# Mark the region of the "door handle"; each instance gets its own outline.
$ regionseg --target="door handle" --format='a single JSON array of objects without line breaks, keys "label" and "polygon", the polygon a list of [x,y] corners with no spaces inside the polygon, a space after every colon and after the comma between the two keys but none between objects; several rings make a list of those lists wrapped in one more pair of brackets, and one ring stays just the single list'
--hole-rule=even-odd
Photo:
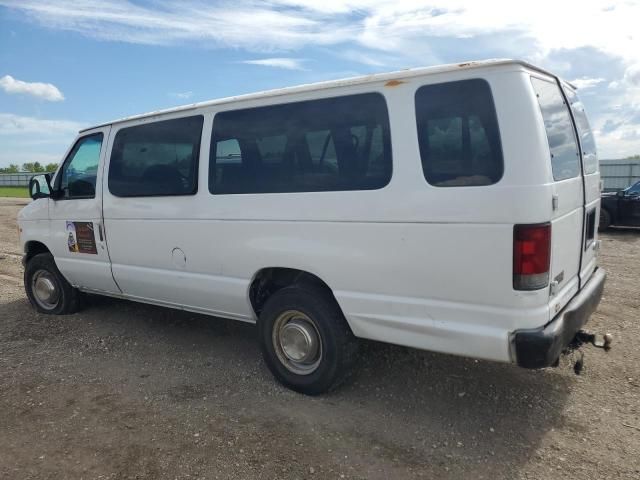
[{"label": "door handle", "polygon": [[99,238],[100,242],[103,242],[104,240],[102,224],[101,222],[97,222]]}]

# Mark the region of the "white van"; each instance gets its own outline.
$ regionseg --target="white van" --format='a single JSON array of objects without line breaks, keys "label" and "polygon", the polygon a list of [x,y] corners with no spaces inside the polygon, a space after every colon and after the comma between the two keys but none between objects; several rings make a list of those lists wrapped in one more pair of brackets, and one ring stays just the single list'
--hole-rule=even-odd
[{"label": "white van", "polygon": [[372,75],[228,98],[123,119],[82,130],[54,176],[35,176],[30,185],[33,201],[18,214],[24,256],[26,293],[34,307],[43,313],[66,314],[77,310],[83,291],[256,323],[266,363],[279,381],[294,390],[315,395],[339,383],[357,357],[357,337],[537,368],[553,365],[599,304],[606,275],[596,265],[600,197],[598,164],[592,132],[574,87],[541,69],[520,61],[492,60]]}]

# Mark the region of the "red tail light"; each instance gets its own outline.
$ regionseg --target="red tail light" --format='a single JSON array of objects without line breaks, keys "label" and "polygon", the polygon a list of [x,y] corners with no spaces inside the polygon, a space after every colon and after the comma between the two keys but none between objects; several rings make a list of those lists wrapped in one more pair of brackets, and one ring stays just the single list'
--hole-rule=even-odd
[{"label": "red tail light", "polygon": [[513,256],[513,288],[517,290],[534,290],[542,288],[548,285],[549,281],[551,238],[551,226],[548,222],[544,224],[514,225]]}]

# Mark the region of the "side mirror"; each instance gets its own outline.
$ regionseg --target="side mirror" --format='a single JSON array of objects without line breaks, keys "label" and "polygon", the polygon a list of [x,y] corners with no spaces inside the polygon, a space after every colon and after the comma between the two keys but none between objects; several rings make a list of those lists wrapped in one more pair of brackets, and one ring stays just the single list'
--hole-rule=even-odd
[{"label": "side mirror", "polygon": [[42,174],[40,175],[36,175],[32,177],[29,183],[29,191],[31,198],[35,200],[41,198],[46,198],[50,197],[51,191],[50,178],[50,174]]},{"label": "side mirror", "polygon": [[623,190],[617,192],[617,197],[624,197],[625,195],[625,191]]}]

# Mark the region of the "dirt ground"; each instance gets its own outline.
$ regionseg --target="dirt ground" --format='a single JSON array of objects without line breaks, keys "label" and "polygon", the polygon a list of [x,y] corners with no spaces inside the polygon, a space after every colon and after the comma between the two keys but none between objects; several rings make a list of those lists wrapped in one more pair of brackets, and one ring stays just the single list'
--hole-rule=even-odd
[{"label": "dirt ground", "polygon": [[187,478],[226,479],[380,478],[568,479],[640,478],[640,279],[640,231],[618,229],[602,235],[601,265],[609,272],[603,303],[588,326],[596,331],[610,331],[616,340],[612,352],[585,348],[586,369],[580,377],[573,374],[568,358],[558,368],[532,372],[509,365],[470,360],[369,342],[364,344],[360,370],[354,381],[331,394],[312,398],[293,393],[276,384],[261,360],[254,326],[140,304],[95,297],[80,314],[58,317],[36,314],[24,296],[15,216],[25,200],[0,199],[0,479],[38,478],[129,479]]}]

